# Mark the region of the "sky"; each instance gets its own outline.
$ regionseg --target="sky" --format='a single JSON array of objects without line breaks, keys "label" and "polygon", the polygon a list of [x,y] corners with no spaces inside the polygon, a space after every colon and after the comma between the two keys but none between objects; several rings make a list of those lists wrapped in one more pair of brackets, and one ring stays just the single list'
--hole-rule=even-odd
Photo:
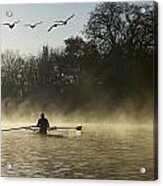
[{"label": "sky", "polygon": [[[16,50],[23,54],[31,54],[35,55],[40,51],[43,45],[47,45],[54,48],[64,47],[64,40],[77,35],[82,36],[82,32],[84,24],[86,24],[89,18],[89,14],[95,7],[96,3],[54,3],[52,4],[16,4],[0,5],[1,39],[1,50],[2,52],[7,49]],[[70,20],[66,26],[55,28],[50,32],[46,32],[54,20],[63,20],[72,15],[75,14],[75,17]],[[34,29],[30,29],[29,27],[25,27],[24,24],[28,24],[28,23],[32,24],[41,21],[45,22]],[[15,26],[12,30],[8,26],[4,26],[3,23],[7,22],[11,23],[20,19],[20,23]],[[8,17],[6,14],[7,11],[11,11],[13,13],[13,17]]]}]

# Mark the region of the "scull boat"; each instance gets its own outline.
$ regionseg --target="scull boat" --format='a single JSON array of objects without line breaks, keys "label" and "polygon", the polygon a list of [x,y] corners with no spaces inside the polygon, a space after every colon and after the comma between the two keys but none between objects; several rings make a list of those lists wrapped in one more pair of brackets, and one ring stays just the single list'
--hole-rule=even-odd
[{"label": "scull boat", "polygon": [[[31,125],[33,126],[16,127],[14,128],[1,129],[1,131],[6,132],[12,131],[23,130],[33,130],[31,131],[35,132],[39,131],[39,127],[35,126]],[[47,131],[51,131],[60,129],[60,130],[64,129],[62,130],[70,130],[68,129],[72,130],[73,129],[77,131],[82,131],[82,126],[80,125],[81,126],[73,127],[62,127],[64,126],[60,127],[56,126],[47,128]]]}]

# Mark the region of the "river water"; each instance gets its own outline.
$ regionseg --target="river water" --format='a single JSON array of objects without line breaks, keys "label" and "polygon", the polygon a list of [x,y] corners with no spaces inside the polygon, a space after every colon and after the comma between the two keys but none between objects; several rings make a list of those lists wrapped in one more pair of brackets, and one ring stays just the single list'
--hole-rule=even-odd
[{"label": "river water", "polygon": [[[9,177],[36,177],[59,178],[93,179],[122,179],[145,180],[154,180],[154,162],[153,139],[153,130],[152,125],[147,125],[143,124],[135,125],[126,124],[121,125],[117,124],[112,125],[108,124],[99,125],[97,124],[89,124],[84,126],[82,134],[73,130],[65,131],[59,131],[59,136],[44,136],[23,131],[11,132],[2,132],[2,176]],[[140,173],[140,168],[143,167],[147,170],[144,174]],[[10,169],[7,169],[7,164],[11,164]]]}]

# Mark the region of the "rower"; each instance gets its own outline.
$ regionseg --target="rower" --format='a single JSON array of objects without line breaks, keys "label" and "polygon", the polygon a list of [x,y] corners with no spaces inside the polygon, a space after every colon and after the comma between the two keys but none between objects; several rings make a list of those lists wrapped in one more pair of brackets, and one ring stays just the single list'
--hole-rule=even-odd
[{"label": "rower", "polygon": [[41,118],[38,120],[37,127],[39,127],[39,131],[41,134],[45,134],[46,136],[47,132],[47,128],[49,128],[49,123],[47,119],[45,117],[43,112],[41,115]]}]

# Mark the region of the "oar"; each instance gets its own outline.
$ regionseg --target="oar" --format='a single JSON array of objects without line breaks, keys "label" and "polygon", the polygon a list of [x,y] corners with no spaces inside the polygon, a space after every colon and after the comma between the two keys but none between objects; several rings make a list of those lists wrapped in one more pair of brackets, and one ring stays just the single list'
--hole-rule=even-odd
[{"label": "oar", "polygon": [[23,127],[20,127],[16,128],[12,128],[6,129],[2,129],[2,131],[10,131],[15,130],[19,130],[23,129]]},{"label": "oar", "polygon": [[24,129],[29,130],[33,130],[32,127],[39,128],[36,126],[28,126],[26,127],[18,127],[6,129],[0,129],[3,131],[9,131],[20,130]]},{"label": "oar", "polygon": [[50,127],[49,130],[53,130],[62,129],[76,129],[77,131],[81,131],[82,130],[82,126],[72,127],[60,127],[54,126],[56,127]]}]

